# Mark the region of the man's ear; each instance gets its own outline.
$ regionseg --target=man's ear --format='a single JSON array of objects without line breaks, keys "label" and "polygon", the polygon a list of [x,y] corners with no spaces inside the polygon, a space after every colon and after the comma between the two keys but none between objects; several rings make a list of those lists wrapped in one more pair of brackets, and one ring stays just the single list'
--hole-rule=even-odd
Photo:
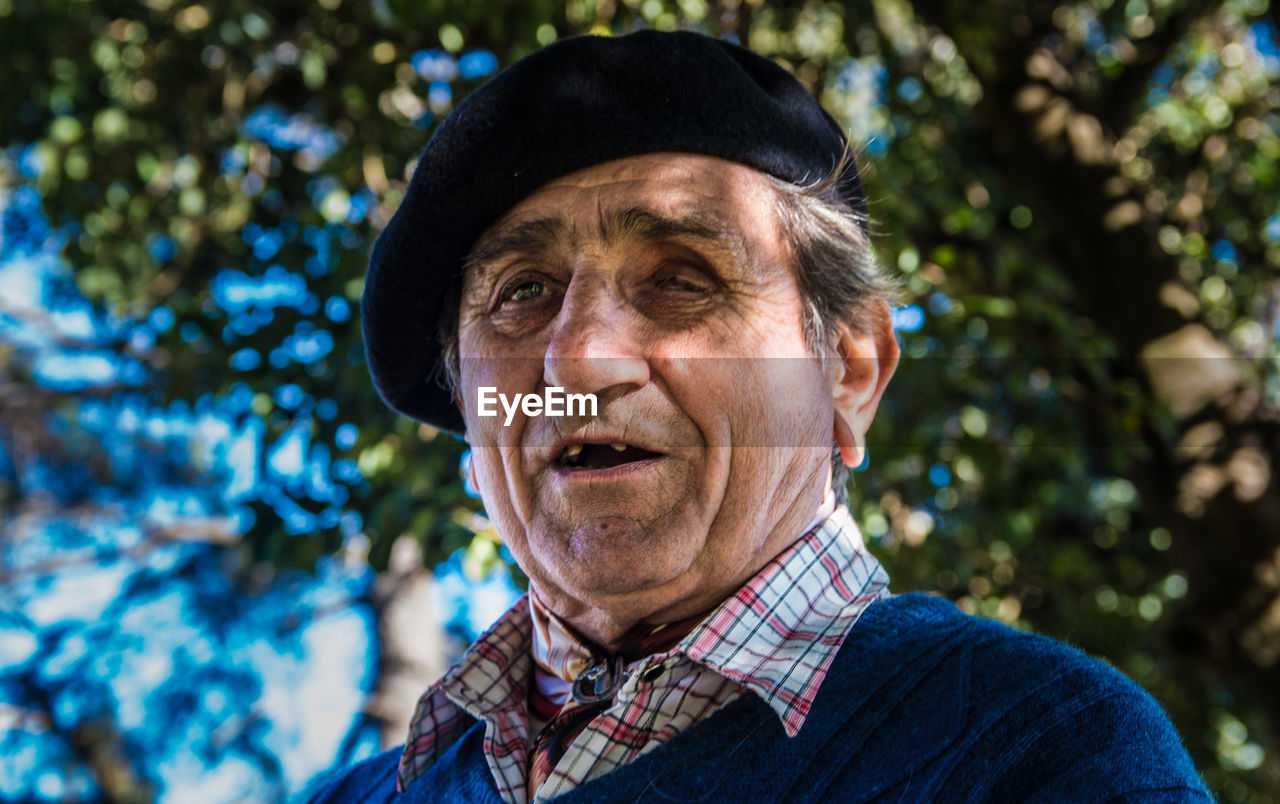
[{"label": "man's ear", "polygon": [[834,409],[834,438],[846,467],[858,467],[865,458],[865,435],[871,424],[884,391],[898,364],[900,352],[888,304],[876,300],[865,313],[865,324],[859,329],[842,325],[835,345],[838,361],[832,382]]}]

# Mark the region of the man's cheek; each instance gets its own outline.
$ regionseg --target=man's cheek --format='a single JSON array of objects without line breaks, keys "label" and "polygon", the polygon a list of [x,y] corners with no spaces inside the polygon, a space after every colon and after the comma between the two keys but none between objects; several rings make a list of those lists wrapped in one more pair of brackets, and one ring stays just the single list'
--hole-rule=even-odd
[{"label": "man's cheek", "polygon": [[525,397],[539,392],[541,386],[542,364],[540,360],[525,358],[472,358],[463,360],[461,401],[469,431],[475,430],[472,445],[515,445],[520,443],[520,433],[527,418],[521,405]]},{"label": "man's cheek", "polygon": [[475,480],[486,512],[501,533],[516,532],[522,527],[523,507],[521,489],[524,485],[517,466],[508,466],[507,457],[512,450],[490,445],[477,446],[473,442],[471,465],[475,475]]}]

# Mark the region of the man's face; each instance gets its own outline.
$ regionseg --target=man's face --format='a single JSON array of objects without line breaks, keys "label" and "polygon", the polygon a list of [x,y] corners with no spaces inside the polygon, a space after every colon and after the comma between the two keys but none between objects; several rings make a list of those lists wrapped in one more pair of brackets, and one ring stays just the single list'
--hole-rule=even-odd
[{"label": "man's face", "polygon": [[[795,538],[812,518],[827,488],[833,425],[833,383],[807,347],[802,330],[802,301],[775,211],[775,193],[762,174],[748,167],[709,157],[657,153],[610,162],[551,181],[514,207],[476,242],[465,278],[460,313],[461,400],[476,478],[490,517],[543,598],[563,614],[592,608],[621,609],[650,622],[690,615],[722,599]],[[540,394],[548,385],[598,396],[597,418],[529,416],[478,416],[477,395],[481,386],[494,386],[501,395]]]}]

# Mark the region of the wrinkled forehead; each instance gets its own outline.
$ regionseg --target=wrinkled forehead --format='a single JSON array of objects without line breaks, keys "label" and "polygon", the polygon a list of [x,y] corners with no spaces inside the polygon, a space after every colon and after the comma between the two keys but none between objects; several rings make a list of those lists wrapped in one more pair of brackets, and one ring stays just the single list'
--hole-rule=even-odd
[{"label": "wrinkled forehead", "polygon": [[779,235],[775,181],[755,168],[717,158],[686,154],[655,154],[626,158],[581,170],[545,183],[506,212],[477,239],[468,258],[468,278],[484,270],[505,254],[555,245],[566,248],[605,247],[628,242],[671,238],[697,240],[709,247],[739,253],[766,246]]}]

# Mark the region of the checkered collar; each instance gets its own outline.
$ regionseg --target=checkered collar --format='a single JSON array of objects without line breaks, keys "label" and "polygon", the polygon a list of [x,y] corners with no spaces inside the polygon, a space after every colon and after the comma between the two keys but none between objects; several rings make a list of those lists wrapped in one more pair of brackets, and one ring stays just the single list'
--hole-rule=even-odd
[{"label": "checkered collar", "polygon": [[888,594],[888,576],[875,558],[866,551],[860,532],[846,508],[839,506],[822,524],[799,539],[762,569],[683,640],[677,649],[693,661],[706,665],[758,695],[777,713],[789,737],[798,733],[841,644],[867,606]]},{"label": "checkered collar", "polygon": [[[847,509],[838,505],[833,513],[770,562],[688,634],[673,651],[714,670],[760,697],[777,713],[789,737],[799,732],[840,645],[866,607],[887,594],[888,574],[866,550],[860,534]],[[465,732],[473,719],[488,721],[483,752],[498,784],[518,789],[523,783],[524,756],[529,737],[526,703],[533,673],[532,626],[528,598],[524,596],[466,651],[458,663],[420,698],[398,773],[398,789],[403,790]]]}]

